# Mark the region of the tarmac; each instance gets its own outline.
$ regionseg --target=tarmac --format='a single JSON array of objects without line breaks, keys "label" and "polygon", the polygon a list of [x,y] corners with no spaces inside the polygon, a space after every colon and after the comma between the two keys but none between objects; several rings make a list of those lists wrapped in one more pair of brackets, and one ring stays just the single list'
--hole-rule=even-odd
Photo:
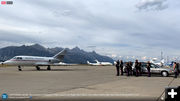
[{"label": "tarmac", "polygon": [[8,94],[8,100],[15,100],[19,101],[23,100],[30,101],[42,101],[40,100],[46,101],[51,100],[51,101],[55,100],[60,101],[78,101],[82,100],[91,101],[107,101],[111,100],[122,101],[126,100],[127,101],[136,101],[134,100],[141,101],[147,100],[154,101],[163,101],[165,96],[164,93],[165,87],[171,86],[173,87],[180,86],[180,76],[176,79],[173,78],[174,75],[170,75],[170,77],[161,77],[161,75],[152,75],[152,77],[148,77],[145,75],[138,77],[132,76],[128,77],[124,75],[125,76],[116,76],[116,70],[114,66],[88,66],[84,65],[80,66],[53,66],[51,71],[46,70],[46,67],[41,67],[41,71],[37,71],[35,67],[22,67],[22,71],[18,71],[17,67],[14,66],[10,67],[0,67],[0,94],[4,93]]}]

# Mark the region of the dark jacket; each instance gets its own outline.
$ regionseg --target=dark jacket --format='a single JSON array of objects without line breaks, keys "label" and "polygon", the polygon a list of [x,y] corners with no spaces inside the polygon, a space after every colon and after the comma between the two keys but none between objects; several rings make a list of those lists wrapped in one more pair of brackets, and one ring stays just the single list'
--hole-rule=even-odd
[{"label": "dark jacket", "polygon": [[123,68],[123,62],[120,62],[120,68]]},{"label": "dark jacket", "polygon": [[120,65],[119,61],[117,61],[116,66],[117,67],[119,67],[119,63]]},{"label": "dark jacket", "polygon": [[149,71],[151,67],[151,64],[149,63],[147,63],[147,70]]},{"label": "dark jacket", "polygon": [[138,69],[138,62],[135,62],[135,68]]}]

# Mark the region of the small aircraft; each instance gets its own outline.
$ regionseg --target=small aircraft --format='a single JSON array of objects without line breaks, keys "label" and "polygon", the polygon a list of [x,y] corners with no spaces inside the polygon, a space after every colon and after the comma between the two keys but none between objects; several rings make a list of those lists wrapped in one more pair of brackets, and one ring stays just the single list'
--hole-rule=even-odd
[{"label": "small aircraft", "polygon": [[98,66],[101,65],[101,66],[114,65],[112,63],[108,62],[99,62],[98,60],[94,60],[97,62],[95,63],[91,63],[88,61],[87,60],[87,64],[92,65]]},{"label": "small aircraft", "polygon": [[18,66],[18,70],[21,71],[22,71],[21,65],[22,66],[35,66],[37,70],[40,70],[40,67],[38,66],[48,66],[47,69],[47,70],[51,70],[51,67],[49,66],[58,65],[56,64],[62,61],[64,57],[67,52],[66,48],[65,50],[64,48],[63,50],[54,56],[52,57],[47,57],[31,56],[16,56],[11,59],[6,61],[1,64],[4,65],[9,65]]},{"label": "small aircraft", "polygon": [[97,66],[102,65],[99,63],[90,63],[88,60],[87,63],[88,65]]}]

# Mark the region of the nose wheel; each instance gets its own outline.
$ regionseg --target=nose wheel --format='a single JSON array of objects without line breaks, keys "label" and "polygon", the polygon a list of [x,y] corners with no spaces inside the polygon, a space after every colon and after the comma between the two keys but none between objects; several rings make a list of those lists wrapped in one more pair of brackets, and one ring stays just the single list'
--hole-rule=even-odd
[{"label": "nose wheel", "polygon": [[18,70],[21,71],[22,71],[21,66],[18,66]]},{"label": "nose wheel", "polygon": [[51,70],[51,67],[49,66],[48,65],[47,70]]},{"label": "nose wheel", "polygon": [[40,67],[38,66],[35,67],[37,68],[35,69],[40,70]]}]

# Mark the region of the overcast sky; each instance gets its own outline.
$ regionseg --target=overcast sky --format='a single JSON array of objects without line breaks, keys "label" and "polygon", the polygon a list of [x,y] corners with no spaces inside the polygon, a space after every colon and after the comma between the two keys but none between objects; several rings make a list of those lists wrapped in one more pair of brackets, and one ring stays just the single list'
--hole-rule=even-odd
[{"label": "overcast sky", "polygon": [[179,41],[180,33],[180,0],[13,0],[14,5],[0,5],[0,47],[3,47],[11,45],[17,45],[37,43],[41,44],[47,47],[69,47],[71,48],[77,46],[83,49],[88,50],[95,50],[99,53],[103,54],[128,55],[149,56],[153,56],[160,55],[160,51],[162,51],[168,55],[180,55],[180,39]]}]

